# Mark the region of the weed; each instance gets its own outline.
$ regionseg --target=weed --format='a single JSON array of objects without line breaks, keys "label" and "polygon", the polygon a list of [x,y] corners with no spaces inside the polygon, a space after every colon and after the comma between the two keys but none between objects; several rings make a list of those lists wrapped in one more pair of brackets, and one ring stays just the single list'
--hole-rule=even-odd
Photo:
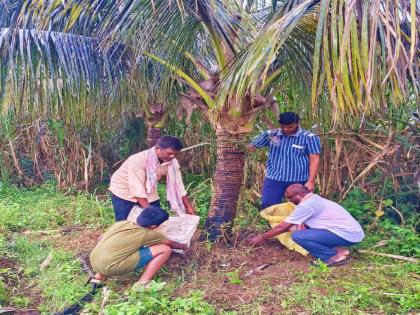
[{"label": "weed", "polygon": [[[284,310],[294,310],[298,308],[313,314],[344,314],[367,313],[403,314],[417,310],[419,306],[418,293],[418,284],[409,274],[415,269],[414,264],[393,262],[385,267],[381,259],[376,257],[369,261],[356,263],[354,267],[343,272],[339,269],[334,271],[330,268],[323,270],[319,267],[313,268],[311,272],[307,274],[303,273],[299,274],[299,281],[289,288],[286,288],[285,298],[281,304]],[[366,271],[366,265],[371,266]]]},{"label": "weed", "polygon": [[[43,302],[40,306],[40,312],[50,313],[52,309],[56,311],[74,302],[80,297],[86,293],[86,289],[82,286],[86,276],[82,269],[80,262],[76,260],[72,253],[54,249],[49,245],[47,241],[33,241],[23,236],[18,236],[11,242],[9,251],[13,253],[17,256],[17,261],[23,270],[22,275],[27,279],[35,279],[37,287],[41,292],[44,298]],[[15,296],[9,301],[14,305],[18,307],[26,307],[29,303],[29,297]],[[40,266],[45,258],[51,255],[51,262],[41,270]]]},{"label": "weed", "polygon": [[53,183],[49,183],[37,188],[28,190],[20,188],[20,189],[11,186],[4,183],[0,182],[0,227],[3,227],[12,232],[17,232],[25,229],[34,230],[50,229],[77,224],[104,225],[108,225],[112,223],[112,209],[109,202],[99,202],[92,196],[79,193],[72,195],[61,191],[57,191]]},{"label": "weed", "polygon": [[126,296],[121,299],[124,301],[113,301],[113,305],[107,306],[104,311],[104,315],[143,314],[160,314],[165,315],[180,314],[215,314],[215,309],[203,300],[203,293],[199,291],[195,291],[191,292],[189,297],[178,297],[174,299],[170,298],[171,291],[168,289],[163,287],[161,283],[153,282],[147,289],[136,291],[132,290],[126,293]]},{"label": "weed", "polygon": [[228,278],[229,282],[229,283],[233,284],[238,285],[242,283],[242,279],[240,277],[240,269],[235,269],[234,271],[228,272],[226,274]]},{"label": "weed", "polygon": [[10,300],[12,304],[19,308],[25,308],[29,305],[30,301],[31,300],[27,297],[23,296],[14,296],[13,298],[12,296]]},{"label": "weed", "polygon": [[3,276],[2,278],[0,275],[0,305],[6,302],[7,301],[6,286],[4,282]]}]

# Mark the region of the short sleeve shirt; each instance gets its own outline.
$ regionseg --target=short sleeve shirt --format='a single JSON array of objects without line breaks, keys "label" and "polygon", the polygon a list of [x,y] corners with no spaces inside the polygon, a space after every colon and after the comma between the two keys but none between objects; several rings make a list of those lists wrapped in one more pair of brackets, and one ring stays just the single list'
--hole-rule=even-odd
[{"label": "short sleeve shirt", "polygon": [[140,259],[139,250],[141,247],[148,246],[160,243],[166,239],[162,234],[156,231],[142,227],[130,221],[121,221],[112,225],[104,234],[101,239],[92,252],[90,256],[90,262],[95,271],[99,272],[107,276],[119,275],[128,273],[134,271]]},{"label": "short sleeve shirt", "polygon": [[[157,188],[156,186],[151,193],[146,193],[146,157],[145,150],[129,157],[112,176],[109,189],[113,194],[120,198],[133,202],[137,202],[137,198],[146,198],[149,203],[159,199]],[[175,163],[176,169],[177,182],[182,196],[187,195],[179,168],[179,163],[175,158],[171,163]],[[167,171],[169,162],[166,162],[159,165],[157,172],[158,179],[167,175]]]},{"label": "short sleeve shirt", "polygon": [[296,206],[294,210],[284,221],[291,224],[301,224],[303,223],[310,228],[319,229],[325,229],[351,242],[360,242],[364,237],[364,233],[362,228],[358,222],[341,206],[334,202],[315,194],[302,201]]},{"label": "short sleeve shirt", "polygon": [[269,156],[267,162],[267,172],[266,177],[274,180],[292,182],[301,182],[309,180],[309,154],[320,154],[321,150],[321,145],[319,137],[313,133],[300,128],[294,135],[284,135],[280,129],[266,131],[252,141],[252,145],[258,148],[269,147]]}]

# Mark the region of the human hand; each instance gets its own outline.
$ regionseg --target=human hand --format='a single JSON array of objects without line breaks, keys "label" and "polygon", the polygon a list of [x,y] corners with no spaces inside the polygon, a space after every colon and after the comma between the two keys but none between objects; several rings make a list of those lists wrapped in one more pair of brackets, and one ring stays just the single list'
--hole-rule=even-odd
[{"label": "human hand", "polygon": [[189,206],[191,207],[186,207],[186,209],[185,209],[187,214],[194,215],[196,215],[196,212],[193,206]]},{"label": "human hand", "polygon": [[311,192],[313,192],[315,187],[315,185],[314,181],[310,181],[306,182],[304,186]]},{"label": "human hand", "polygon": [[302,230],[306,229],[306,226],[303,222],[302,224],[296,225],[296,230]]},{"label": "human hand", "polygon": [[257,235],[251,238],[247,241],[248,244],[252,246],[258,246],[262,244],[265,240],[264,236],[262,234],[258,234],[260,235]]},{"label": "human hand", "polygon": [[257,149],[254,145],[250,144],[248,145],[246,145],[245,150],[247,153],[251,153],[256,151]]}]

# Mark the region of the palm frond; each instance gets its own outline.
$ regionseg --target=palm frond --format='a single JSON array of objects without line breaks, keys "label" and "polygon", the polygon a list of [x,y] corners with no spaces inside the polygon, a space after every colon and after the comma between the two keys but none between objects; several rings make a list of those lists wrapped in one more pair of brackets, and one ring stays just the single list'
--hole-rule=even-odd
[{"label": "palm frond", "polygon": [[[307,77],[304,82],[308,82],[309,69],[311,69],[311,62],[310,58],[316,31],[315,6],[318,2],[317,0],[309,0],[297,6],[289,12],[285,14],[278,12],[271,22],[267,24],[265,28],[261,29],[259,34],[243,54],[232,67],[225,80],[221,84],[221,91],[217,102],[218,106],[222,106],[231,98],[240,99],[244,99],[246,94],[254,95],[258,93],[269,77],[276,69],[283,67],[289,71],[303,74],[293,77],[297,80]],[[277,74],[280,76],[281,72]]]},{"label": "palm frond", "polygon": [[8,28],[2,28],[0,31],[0,51],[4,61],[12,62],[17,61],[33,70],[39,62],[44,61],[48,66],[50,79],[65,77],[68,80],[83,80],[90,84],[101,82],[105,85],[106,89],[110,89],[116,80],[128,71],[129,59],[128,53],[122,45],[115,45],[112,51],[106,52],[102,52],[99,48],[99,43],[97,39],[89,37],[50,31],[39,31],[32,29],[26,29],[12,30]]},{"label": "palm frond", "polygon": [[120,10],[121,13],[108,16],[102,26],[108,42],[121,42],[131,47],[137,58],[145,52],[150,52],[161,55],[165,54],[165,60],[173,63],[177,61],[177,57],[192,49],[200,34],[206,32],[214,37],[219,45],[224,44],[233,54],[237,53],[238,47],[246,38],[242,37],[241,24],[236,15],[240,12],[234,1],[208,0],[191,0],[177,1],[178,5],[173,2],[162,0],[157,1],[143,0],[126,2]]},{"label": "palm frond", "polygon": [[[121,104],[127,101],[124,89],[124,80],[129,68],[129,55],[123,46],[115,46],[113,51],[103,52],[98,48],[99,44],[97,39],[89,37],[50,31],[39,31],[32,29],[19,29],[1,28],[0,33],[0,53],[1,57],[0,68],[0,88],[2,92],[0,96],[0,104],[4,112],[13,109],[19,112],[57,113],[60,117],[64,110],[65,105],[70,112],[73,105],[79,108],[74,116],[84,119],[89,115],[82,117],[80,112],[82,104],[90,104],[93,109],[98,105],[102,106],[102,111],[109,112],[104,104]],[[94,115],[89,117],[95,119]]]},{"label": "palm frond", "polygon": [[[329,91],[336,121],[349,113],[353,115],[366,115],[376,112],[386,110],[389,101],[396,105],[404,103],[412,96],[419,98],[420,78],[419,73],[420,53],[419,37],[420,21],[419,12],[414,1],[399,0],[394,2],[377,0],[370,2],[355,0],[348,2],[337,0],[322,0],[317,33],[317,43],[314,56],[315,64],[313,75],[312,102],[316,107],[318,92],[325,83]],[[322,73],[327,74],[321,78]]]}]

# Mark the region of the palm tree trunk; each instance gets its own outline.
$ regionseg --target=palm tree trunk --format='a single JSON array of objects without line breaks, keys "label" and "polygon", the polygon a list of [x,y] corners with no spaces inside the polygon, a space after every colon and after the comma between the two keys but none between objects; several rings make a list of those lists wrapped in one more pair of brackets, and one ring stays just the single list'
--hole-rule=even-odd
[{"label": "palm tree trunk", "polygon": [[233,135],[226,132],[217,132],[217,153],[216,168],[214,178],[214,191],[211,203],[208,217],[205,224],[208,240],[215,241],[221,234],[222,229],[228,231],[230,230],[232,222],[236,216],[237,205],[244,174],[245,156],[244,147],[245,135],[241,134]]},{"label": "palm tree trunk", "polygon": [[147,134],[147,144],[149,148],[150,148],[156,145],[157,140],[161,137],[161,128],[156,128],[152,126],[150,127],[148,127]]}]

